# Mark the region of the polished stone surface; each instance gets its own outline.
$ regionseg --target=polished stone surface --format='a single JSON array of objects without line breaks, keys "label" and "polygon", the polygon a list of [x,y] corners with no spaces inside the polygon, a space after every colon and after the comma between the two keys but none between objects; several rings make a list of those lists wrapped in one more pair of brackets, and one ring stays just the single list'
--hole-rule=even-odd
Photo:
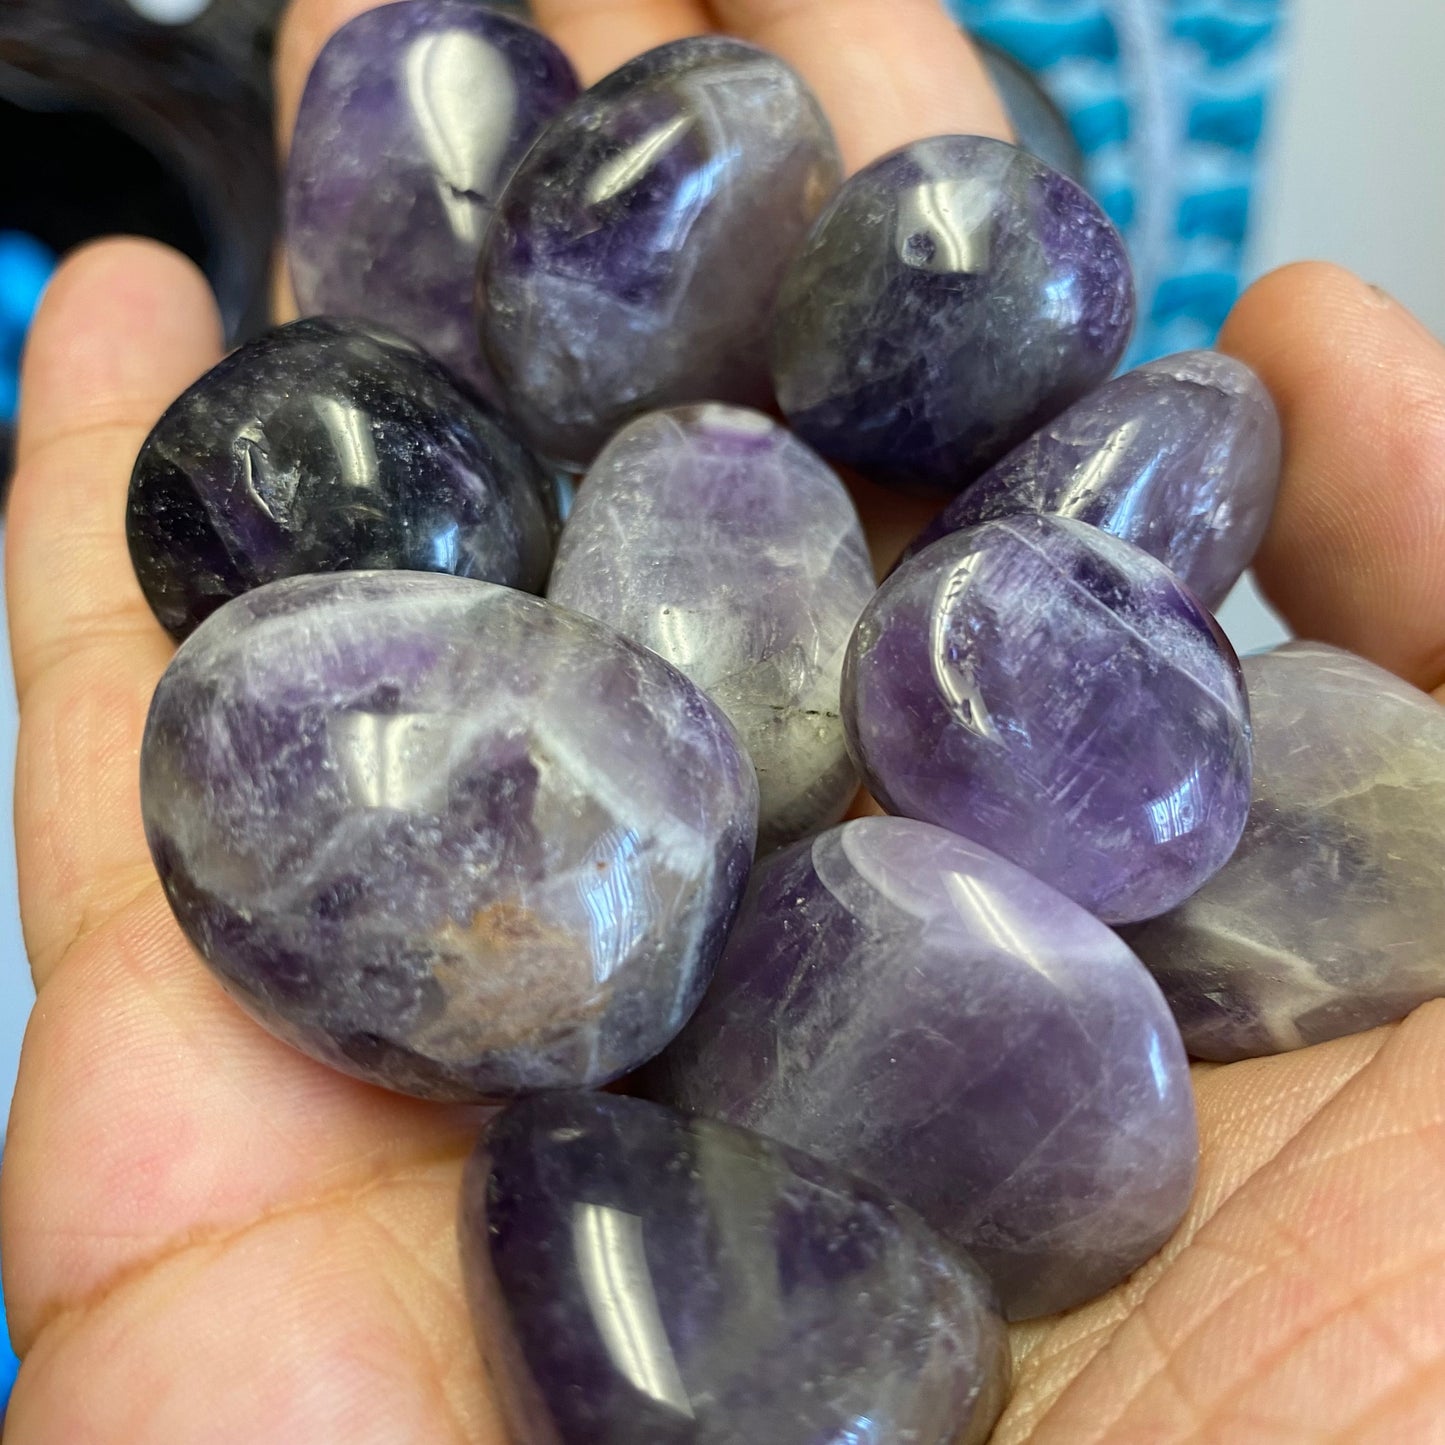
[{"label": "polished stone surface", "polygon": [[1108,922],[1138,921],[1166,911],[1195,891],[1229,859],[1244,826],[1250,791],[1249,713],[1237,659],[1215,621],[1162,564],[1130,545],[1068,518],[1021,514],[947,536],[896,570],[866,610],[847,656],[843,696],[845,729],[867,785],[887,811],[946,826],[1011,858]]},{"label": "polished stone surface", "polygon": [[766,357],[770,322],[783,270],[841,175],[834,140],[821,110],[796,73],[765,51],[717,35],[677,41],[642,55],[598,83],[546,130],[505,191],[480,269],[481,328],[489,359],[507,386],[512,410],[537,450],[561,462],[586,465],[621,424],[644,411],[684,402],[715,401],[766,406],[772,397]]},{"label": "polished stone surface", "polygon": [[876,584],[860,523],[845,486],[817,456],[769,418],[749,409],[710,405],[651,413],[633,422],[606,447],[589,472],[564,531],[547,593],[551,600],[598,618],[665,657],[707,692],[736,725],[758,772],[761,793],[760,846],[766,850],[840,820],[859,784],[844,742],[839,703],[843,659],[854,625]]},{"label": "polished stone surface", "polygon": [[1068,900],[986,849],[935,827],[905,819],[869,818],[847,823],[761,863],[713,984],[691,1024],[643,1076],[644,1088],[691,1111],[727,1120],[799,1147],[888,1189],[972,1254],[992,1277],[1012,1318],[1069,1308],[1113,1285],[1152,1254],[1172,1232],[1191,1197],[1197,1134],[1183,1048],[1158,988],[1116,935]]},{"label": "polished stone surface", "polygon": [[533,27],[468,0],[403,0],[361,13],[339,29],[322,50],[305,89],[289,154],[285,191],[287,248],[293,289],[301,312],[364,318],[393,328],[425,347],[492,400],[501,400],[477,339],[473,306],[474,277],[485,231],[502,188],[543,125],[578,95],[578,82],[562,51]]},{"label": "polished stone surface", "polygon": [[383,568],[444,572],[538,592],[545,583],[553,549],[555,504],[550,483],[536,461],[494,414],[468,399],[444,370],[400,337],[359,323],[316,317],[271,332],[233,352],[170,406],[141,449],[130,486],[127,526],[131,557],[147,601],[170,633],[180,639],[227,600],[276,579],[297,574]]},{"label": "polished stone surface", "polygon": [[987,138],[947,136],[924,140],[882,159],[850,179],[823,214],[785,279],[776,320],[773,362],[778,399],[797,433],[821,452],[882,482],[913,491],[955,494],[1016,445],[1110,375],[1125,349],[1134,321],[1134,285],[1122,241],[1098,206],[1079,186],[1020,149]]},{"label": "polished stone surface", "polygon": [[1282,440],[1279,415],[1264,385],[1246,364],[1217,352],[1193,351],[1149,363],[1092,392],[1013,451],[948,506],[909,551],[914,553],[947,533],[1022,511],[1063,514],[1127,540],[1167,564],[1212,611],[1219,607],[1252,560],[1272,516],[1280,475]]},{"label": "polished stone surface", "polygon": [[1240,847],[1227,868],[1180,908],[1130,933],[1132,944],[1156,974],[1177,1016],[1190,1052],[1203,1059],[1226,1060],[1281,1052],[1364,1030],[1402,1017],[1424,1001],[1445,996],[1445,710],[1429,696],[1359,657],[1321,644],[1297,643],[1243,662],[1255,716],[1255,782],[1252,808]]},{"label": "polished stone surface", "polygon": [[365,1080],[424,1097],[467,1100],[602,1083],[641,1063],[671,1039],[701,996],[742,893],[755,840],[756,781],[731,727],[711,703],[669,665],[592,621],[511,590],[472,581],[413,573],[353,573],[286,580],[232,602],[183,645],[156,692],[142,747],[142,807],[151,852],[181,926],[229,991],[268,1028],[319,1059]]},{"label": "polished stone surface", "polygon": [[1006,1397],[1009,1369],[1005,1332],[986,1281],[912,1214],[876,1191],[795,1151],[719,1123],[695,1121],[633,1098],[573,1094],[527,1100],[504,1111],[489,1127],[465,1175],[460,1230],[465,1275],[481,1347],[517,1445],[982,1445]]}]

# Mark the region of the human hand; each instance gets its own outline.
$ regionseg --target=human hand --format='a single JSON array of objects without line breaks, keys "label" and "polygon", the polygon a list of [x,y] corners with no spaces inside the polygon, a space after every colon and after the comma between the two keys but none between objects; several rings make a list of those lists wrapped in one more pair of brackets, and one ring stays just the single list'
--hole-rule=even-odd
[{"label": "human hand", "polygon": [[[31,341],[7,558],[13,648],[22,710],[16,817],[26,938],[39,991],[11,1121],[0,1211],[12,1331],[25,1359],[5,1438],[16,1445],[497,1444],[503,1439],[462,1301],[453,1230],[460,1173],[479,1115],[395,1098],[323,1069],[258,1029],[225,997],[182,938],[157,885],[139,819],[136,758],[148,700],[172,650],[134,583],[124,540],[124,494],[137,447],[162,408],[220,354],[219,324],[202,280],[184,261],[147,243],[108,242],[72,259],[51,287]],[[1009,1443],[1445,1440],[1445,1228],[1439,1209],[1445,1140],[1445,1005],[1430,1005],[1399,1026],[1282,1057],[1196,1071],[1204,1155],[1195,1206],[1167,1250],[1116,1291],[1067,1317],[1018,1327],[1015,1396],[995,1438]],[[1445,681],[1445,353],[1404,311],[1340,272],[1302,266],[1263,281],[1240,305],[1223,342],[1264,374],[1285,414],[1289,459],[1278,518],[1258,565],[1266,587],[1299,631],[1358,650],[1427,688]],[[850,166],[928,132],[1000,130],[1004,122],[971,53],[933,0],[715,0],[716,23],[779,51],[802,69],[832,113]],[[549,0],[536,8],[590,81],[636,51],[709,25],[702,0]],[[365,0],[298,0],[287,27],[280,69],[283,126],[321,41]],[[864,497],[883,554],[920,521],[898,498]]]}]

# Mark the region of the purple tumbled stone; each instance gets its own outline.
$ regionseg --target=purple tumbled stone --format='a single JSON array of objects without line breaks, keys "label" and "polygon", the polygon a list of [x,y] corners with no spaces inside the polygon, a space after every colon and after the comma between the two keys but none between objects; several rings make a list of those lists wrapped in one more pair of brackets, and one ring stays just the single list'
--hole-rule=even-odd
[{"label": "purple tumbled stone", "polygon": [[769,418],[750,409],[709,405],[651,413],[625,427],[593,464],[565,527],[548,590],[551,600],[600,619],[668,659],[709,694],[735,724],[757,770],[761,792],[760,847],[767,850],[839,821],[858,788],[857,775],[846,749],[839,709],[842,663],[853,628],[876,583],[858,515],[842,482],[819,458]]},{"label": "purple tumbled stone", "polygon": [[950,504],[905,555],[912,555],[946,534],[1021,511],[1070,516],[1130,542],[1167,564],[1212,610],[1221,604],[1252,559],[1271,518],[1280,475],[1282,437],[1278,413],[1264,385],[1247,365],[1217,352],[1195,350],[1148,363],[1089,394],[1010,453]]},{"label": "purple tumbled stone", "polygon": [[744,887],[756,832],[756,780],[731,727],[714,705],[667,663],[590,620],[501,586],[418,573],[351,573],[290,579],[243,596],[214,615],[179,651],[156,691],[142,746],[142,806],[149,845],[172,907],[191,941],[234,996],[269,1029],[326,1063],[380,1085],[434,1099],[472,1100],[606,1082],[649,1058],[679,1029],[703,991]]},{"label": "purple tumbled stone", "polygon": [[423,346],[494,402],[501,398],[477,341],[473,305],[475,265],[497,197],[520,159],[547,121],[578,95],[578,82],[565,56],[549,39],[523,22],[467,0],[403,0],[359,14],[331,37],[314,66],[300,106],[286,176],[286,232],[292,284],[300,312],[360,317],[390,326]]},{"label": "purple tumbled stone", "polygon": [[653,1096],[791,1144],[892,1192],[973,1256],[992,1278],[1011,1318],[1026,1318],[1073,1306],[1113,1286],[1169,1237],[1190,1200],[1197,1152],[1194,1110],[1183,1048],[1163,998],[1147,971],[1110,930],[1061,895],[986,849],[930,825],[893,817],[850,822],[761,862],[710,990],[690,1025],[639,1081]]},{"label": "purple tumbled stone", "polygon": [[1250,717],[1237,659],[1212,617],[1161,563],[1129,544],[1067,518],[1022,514],[944,537],[896,571],[865,610],[845,664],[843,703],[848,742],[870,789],[889,812],[937,823],[998,851],[1109,922],[1135,921],[1162,913],[1194,892],[1229,859],[1245,823],[1250,793]]},{"label": "purple tumbled stone", "polygon": [[527,1100],[507,1109],[491,1123],[465,1173],[459,1226],[464,1273],[478,1338],[515,1445],[942,1445],[982,1445],[1005,1401],[1010,1376],[1006,1333],[987,1281],[911,1213],[878,1191],[792,1149],[713,1121],[693,1120],[639,1099],[572,1093]]},{"label": "purple tumbled stone", "polygon": [[1429,696],[1362,658],[1321,644],[1299,643],[1244,661],[1255,724],[1255,795],[1241,844],[1228,866],[1180,908],[1127,934],[1164,988],[1191,1052],[1202,1059],[1227,1061],[1299,1048],[1390,1022],[1445,994],[1445,709]]},{"label": "purple tumbled stone", "polygon": [[769,325],[784,267],[841,174],[828,121],[800,78],[778,58],[741,42],[715,36],[681,40],[641,55],[595,85],[549,126],[519,168],[499,203],[479,273],[480,326],[488,357],[507,388],[512,412],[539,451],[561,462],[586,465],[620,425],[639,413],[672,404],[710,400],[764,406],[772,399],[767,363]]},{"label": "purple tumbled stone", "polygon": [[1132,275],[1122,241],[1097,204],[1078,185],[1020,149],[986,137],[946,136],[924,140],[883,158],[849,180],[819,219],[783,284],[775,325],[773,366],[778,398],[795,431],[824,455],[857,468],[875,480],[912,491],[955,493],[1112,372],[1127,343],[1135,316]]}]

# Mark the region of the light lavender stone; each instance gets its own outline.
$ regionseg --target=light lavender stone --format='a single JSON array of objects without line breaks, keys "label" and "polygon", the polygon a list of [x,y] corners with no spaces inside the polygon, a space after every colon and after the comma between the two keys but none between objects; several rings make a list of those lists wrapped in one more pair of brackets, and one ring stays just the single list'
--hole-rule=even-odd
[{"label": "light lavender stone", "polygon": [[595,85],[551,124],[521,164],[498,206],[479,273],[480,327],[488,356],[507,388],[511,412],[539,452],[559,462],[585,466],[623,423],[642,412],[678,403],[716,401],[765,406],[772,400],[767,353],[773,308],[785,267],[841,175],[836,146],[823,112],[796,72],[770,53],[719,35],[680,40],[641,55]]},{"label": "light lavender stone", "polygon": [[156,691],[142,747],[142,807],[149,844],[172,907],[191,941],[233,995],[266,1027],[326,1063],[382,1086],[430,1098],[469,1100],[604,1083],[651,1057],[681,1026],[702,994],[742,893],[755,840],[756,781],[731,727],[712,703],[668,664],[594,621],[495,585],[421,573],[354,573],[287,579],[241,596],[213,615],[181,648]]},{"label": "light lavender stone", "polygon": [[1287,1051],[1400,1019],[1423,1002],[1445,996],[1445,710],[1434,699],[1358,656],[1317,643],[1295,643],[1243,662],[1255,719],[1254,797],[1243,840],[1229,865],[1181,907],[1127,935],[1166,991],[1191,1053],[1205,1060],[1230,1060]]},{"label": "light lavender stone", "polygon": [[1019,446],[946,507],[909,550],[910,556],[947,533],[1011,514],[1030,511],[1067,515],[1130,542],[1169,566],[1212,611],[1221,604],[1252,559],[1271,519],[1280,476],[1282,439],[1279,415],[1261,380],[1245,364],[1218,352],[1192,351],[1151,362],[1098,388]]},{"label": "light lavender stone", "polygon": [[580,86],[558,46],[531,26],[470,0],[400,0],[359,14],[333,34],[315,63],[300,106],[286,174],[287,249],[293,288],[301,312],[361,318],[389,325],[432,353],[494,403],[503,399],[476,337],[473,297],[476,264],[496,200],[520,159],[547,121],[576,97]]},{"label": "light lavender stone", "polygon": [[1058,893],[987,850],[928,824],[871,817],[845,824],[761,862],[714,981],[693,1021],[639,1081],[650,1095],[798,1147],[895,1195],[971,1254],[992,1278],[1011,1318],[1022,1318],[1070,1307],[1112,1286],[1151,1255],[1173,1231],[1191,1196],[1198,1146],[1184,1049],[1160,992],[1140,963],[1110,930]]},{"label": "light lavender stone", "polygon": [[600,619],[669,660],[710,695],[737,728],[757,770],[761,794],[759,847],[772,848],[838,821],[859,788],[844,742],[839,700],[843,660],[854,625],[876,585],[859,519],[845,487],[820,458],[768,417],[747,409],[710,405],[652,413],[631,423],[605,449],[590,471],[566,525],[548,591],[551,600]]}]

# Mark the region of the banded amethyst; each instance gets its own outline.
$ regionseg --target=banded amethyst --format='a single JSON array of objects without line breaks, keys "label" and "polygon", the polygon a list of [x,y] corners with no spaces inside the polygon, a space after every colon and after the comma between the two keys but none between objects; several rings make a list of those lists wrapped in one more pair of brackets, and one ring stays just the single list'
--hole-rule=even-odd
[{"label": "banded amethyst", "polygon": [[994,849],[1111,923],[1159,915],[1190,895],[1225,864],[1238,841],[1250,803],[1249,710],[1235,653],[1211,616],[1161,563],[1129,544],[1062,516],[1018,515],[949,535],[901,566],[868,605],[850,647],[844,677],[844,719],[849,745],[873,794],[889,812],[940,824]]},{"label": "banded amethyst", "polygon": [[1197,1147],[1192,1095],[1179,1033],[1149,973],[1110,930],[1052,889],[985,849],[933,826],[904,819],[870,818],[848,823],[761,862],[711,988],[689,1026],[642,1078],[652,1096],[777,1138],[888,1189],[973,1255],[995,1282],[1010,1318],[1024,1318],[1074,1306],[1115,1284],[1156,1250],[1174,1229],[1191,1196]]},{"label": "banded amethyst", "polygon": [[521,165],[499,204],[480,269],[480,326],[488,357],[507,388],[512,411],[537,450],[558,461],[585,466],[621,424],[645,411],[683,402],[718,401],[764,406],[772,399],[766,359],[769,325],[784,267],[841,175],[835,144],[823,113],[799,77],[778,58],[751,46],[715,35],[681,40],[641,55],[598,83],[550,125]]},{"label": "banded amethyst", "polygon": [[1445,838],[1445,710],[1433,698],[1362,658],[1319,643],[1297,643],[1243,662],[1255,716],[1255,795],[1240,847],[1224,870],[1178,909],[1130,933],[1130,940],[1164,987],[1191,1052],[1204,1060],[1231,1060],[1303,1047],[1401,1018],[1425,1001],[1445,996]]},{"label": "banded amethyst", "polygon": [[1148,363],[1085,397],[1014,450],[945,508],[905,555],[912,555],[947,533],[1028,510],[1068,516],[1131,542],[1166,564],[1213,611],[1223,602],[1254,556],[1270,520],[1280,477],[1282,438],[1278,413],[1262,382],[1245,364],[1218,352],[1195,351]]},{"label": "banded amethyst", "polygon": [[557,46],[530,25],[468,0],[400,0],[357,15],[332,35],[316,61],[301,101],[286,172],[286,237],[292,284],[300,311],[364,318],[393,328],[429,350],[492,401],[502,400],[476,336],[473,307],[474,271],[496,200],[519,160],[547,121],[576,97],[579,87],[571,66]]},{"label": "banded amethyst", "polygon": [[464,1273],[482,1350],[515,1445],[835,1445],[866,1440],[913,1445],[982,1445],[1005,1401],[1010,1367],[1005,1332],[988,1284],[971,1264],[946,1248],[917,1217],[875,1190],[789,1148],[714,1122],[693,1120],[633,1098],[571,1094],[528,1099],[494,1119],[465,1173],[460,1228]]},{"label": "banded amethyst", "polygon": [[182,646],[155,693],[142,750],[142,809],[151,852],[180,925],[227,988],[266,1027],[326,1063],[371,1082],[428,1098],[470,1100],[606,1082],[643,1062],[675,1034],[701,996],[741,896],[756,838],[756,781],[731,727],[711,703],[668,664],[593,621],[508,589],[460,579],[411,573],[353,573],[288,579],[235,600]]},{"label": "banded amethyst", "polygon": [[131,557],[142,589],[161,623],[179,640],[230,598],[277,579],[298,574],[385,568],[442,572],[540,591],[551,562],[555,523],[552,485],[532,456],[492,412],[469,398],[440,366],[400,337],[359,322],[314,318],[277,329],[239,348],[191,387],[162,416],[140,451],[131,482],[126,523]]},{"label": "banded amethyst", "polygon": [[1109,376],[1125,349],[1135,317],[1132,275],[1122,241],[1099,207],[1078,185],[1015,146],[983,137],[943,136],[917,142],[874,163],[848,181],[823,213],[785,279],[779,300],[773,347],[773,372],[780,404],[797,433],[828,458],[855,467],[876,481],[913,491],[955,494],[1053,417]]},{"label": "banded amethyst", "polygon": [[876,585],[861,526],[846,488],[817,456],[764,415],[747,409],[710,405],[651,413],[631,423],[604,450],[588,474],[563,533],[547,594],[552,600],[598,618],[665,657],[708,693],[736,726],[758,772],[761,793],[760,847],[766,850],[838,821],[858,789],[857,775],[845,747],[838,705],[843,659],[854,625]]}]

